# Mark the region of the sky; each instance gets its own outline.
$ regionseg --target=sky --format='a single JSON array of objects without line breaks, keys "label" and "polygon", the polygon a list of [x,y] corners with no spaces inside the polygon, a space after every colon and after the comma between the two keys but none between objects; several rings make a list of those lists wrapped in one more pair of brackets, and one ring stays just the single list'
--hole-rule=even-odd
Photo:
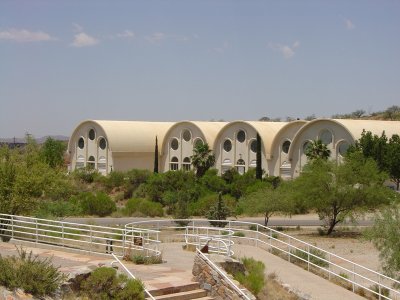
[{"label": "sky", "polygon": [[318,117],[328,117],[338,113],[348,113],[360,109],[370,112],[385,110],[389,106],[400,104],[400,1],[375,0],[329,1],[185,0],[104,1],[100,0],[48,0],[0,0],[0,137],[23,137],[27,132],[37,137],[56,134],[68,136],[81,121],[89,119],[167,121],[198,120],[256,120],[264,116],[283,119],[287,117],[302,118],[314,114]]}]

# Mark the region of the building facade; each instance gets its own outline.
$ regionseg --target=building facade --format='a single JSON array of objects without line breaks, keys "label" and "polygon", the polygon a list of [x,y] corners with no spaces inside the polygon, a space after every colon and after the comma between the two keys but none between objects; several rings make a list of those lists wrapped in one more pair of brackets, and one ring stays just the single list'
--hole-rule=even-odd
[{"label": "building facade", "polygon": [[288,179],[298,176],[307,161],[305,151],[310,142],[319,139],[331,150],[331,159],[340,163],[349,146],[361,137],[363,130],[370,131],[374,134],[381,135],[383,131],[389,138],[394,134],[400,135],[400,122],[394,121],[356,120],[334,119],[317,119],[309,122],[301,120],[286,122],[237,121],[231,122],[197,122],[193,121],[171,122],[109,121],[88,120],[78,124],[71,136],[68,144],[69,166],[70,171],[81,168],[88,167],[97,170],[102,174],[106,175],[113,171],[126,171],[132,169],[154,170],[156,137],[158,141],[158,150],[159,171],[164,172],[178,170],[192,170],[191,157],[195,146],[200,143],[207,143],[214,153],[216,160],[215,167],[220,174],[233,167],[241,174],[256,166],[257,133],[261,137],[262,167],[267,175],[279,176]]}]

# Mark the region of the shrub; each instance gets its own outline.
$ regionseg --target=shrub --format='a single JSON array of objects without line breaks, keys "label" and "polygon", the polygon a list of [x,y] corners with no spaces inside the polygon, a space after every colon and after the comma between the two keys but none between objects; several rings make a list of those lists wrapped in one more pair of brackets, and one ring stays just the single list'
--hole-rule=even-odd
[{"label": "shrub", "polygon": [[121,274],[117,276],[117,272],[114,268],[104,267],[100,267],[93,271],[90,275],[81,285],[81,289],[83,293],[90,297],[94,299],[112,299],[117,293],[120,288],[120,284],[126,280],[126,276]]},{"label": "shrub", "polygon": [[[326,259],[326,257],[325,253],[320,250],[313,248],[311,248],[309,258],[310,262],[321,267],[323,267],[327,268],[329,265],[329,263],[322,259]],[[307,262],[308,260],[308,254],[305,250],[297,249],[293,252],[292,250],[292,254],[298,257],[292,262]],[[298,259],[300,258],[304,260],[302,260]]]},{"label": "shrub", "polygon": [[133,299],[138,300],[143,300],[145,299],[144,292],[144,287],[143,283],[139,280],[135,280],[129,279],[126,283],[123,289],[122,289],[117,293],[116,298],[116,299],[121,300],[129,300]]},{"label": "shrub", "polygon": [[12,290],[19,288],[23,289],[27,293],[40,297],[53,294],[65,280],[66,276],[62,273],[57,268],[52,265],[52,261],[48,258],[44,259],[40,259],[37,255],[33,255],[32,252],[28,253],[21,248],[17,248],[18,252],[18,257],[14,256],[6,258],[0,257],[0,284]]},{"label": "shrub", "polygon": [[233,236],[238,237],[245,237],[245,234],[242,232],[235,232],[233,235]]},{"label": "shrub", "polygon": [[249,226],[249,230],[256,231],[257,231],[257,225],[253,224]]},{"label": "shrub", "polygon": [[92,168],[88,167],[85,168],[77,169],[73,172],[73,176],[83,182],[88,183],[93,183],[101,174],[96,170]]},{"label": "shrub", "polygon": [[245,257],[241,259],[247,272],[243,273],[239,272],[233,275],[236,280],[237,280],[253,293],[256,296],[262,289],[264,285],[265,280],[265,276],[264,272],[265,266],[261,261],[258,261],[252,258],[247,258]]},{"label": "shrub", "polygon": [[137,199],[133,198],[128,200],[125,206],[123,213],[128,216],[131,216],[136,214],[140,214],[146,216],[154,217],[159,216],[159,217],[163,216],[163,209],[161,204],[157,202],[155,202],[145,199]]},{"label": "shrub", "polygon": [[39,204],[38,210],[35,212],[35,216],[38,217],[44,218],[49,217],[63,217],[80,215],[81,213],[81,208],[77,202],[69,201],[44,201]]},{"label": "shrub", "polygon": [[[373,285],[369,288],[374,291],[378,294],[374,294],[374,296],[376,299],[380,299],[382,297],[379,297],[379,287],[379,286],[376,284]],[[384,297],[389,297],[390,292],[389,289],[385,288],[386,287],[381,287],[381,295],[386,296]]]},{"label": "shrub", "polygon": [[78,202],[81,208],[82,213],[88,215],[96,215],[102,217],[109,215],[116,210],[116,205],[114,201],[106,194],[102,192],[95,194],[88,192],[84,192],[75,197],[72,197],[71,201],[74,202],[74,201]]}]

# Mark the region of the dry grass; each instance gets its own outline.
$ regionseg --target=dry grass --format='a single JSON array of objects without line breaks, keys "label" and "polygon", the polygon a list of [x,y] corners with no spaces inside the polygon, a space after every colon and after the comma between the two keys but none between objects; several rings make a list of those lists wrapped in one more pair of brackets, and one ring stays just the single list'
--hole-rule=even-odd
[{"label": "dry grass", "polygon": [[277,280],[275,273],[271,273],[273,274],[269,274],[264,287],[262,291],[257,295],[257,299],[262,300],[296,300],[300,299],[298,296],[291,292],[285,289]]}]

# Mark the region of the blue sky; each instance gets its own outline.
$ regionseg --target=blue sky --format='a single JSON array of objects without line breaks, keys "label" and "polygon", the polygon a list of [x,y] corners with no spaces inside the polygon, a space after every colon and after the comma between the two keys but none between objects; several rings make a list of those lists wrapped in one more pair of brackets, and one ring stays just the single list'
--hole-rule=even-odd
[{"label": "blue sky", "polygon": [[23,136],[26,131],[38,137],[48,134],[69,134],[80,121],[87,119],[142,120],[157,121],[204,120],[256,120],[263,116],[287,118],[287,116],[302,118],[312,114],[321,117],[363,109],[369,112],[383,110],[392,105],[400,105],[400,1],[258,1],[254,0],[232,1],[181,0],[137,1],[16,1],[1,0],[0,5],[0,137]]}]

